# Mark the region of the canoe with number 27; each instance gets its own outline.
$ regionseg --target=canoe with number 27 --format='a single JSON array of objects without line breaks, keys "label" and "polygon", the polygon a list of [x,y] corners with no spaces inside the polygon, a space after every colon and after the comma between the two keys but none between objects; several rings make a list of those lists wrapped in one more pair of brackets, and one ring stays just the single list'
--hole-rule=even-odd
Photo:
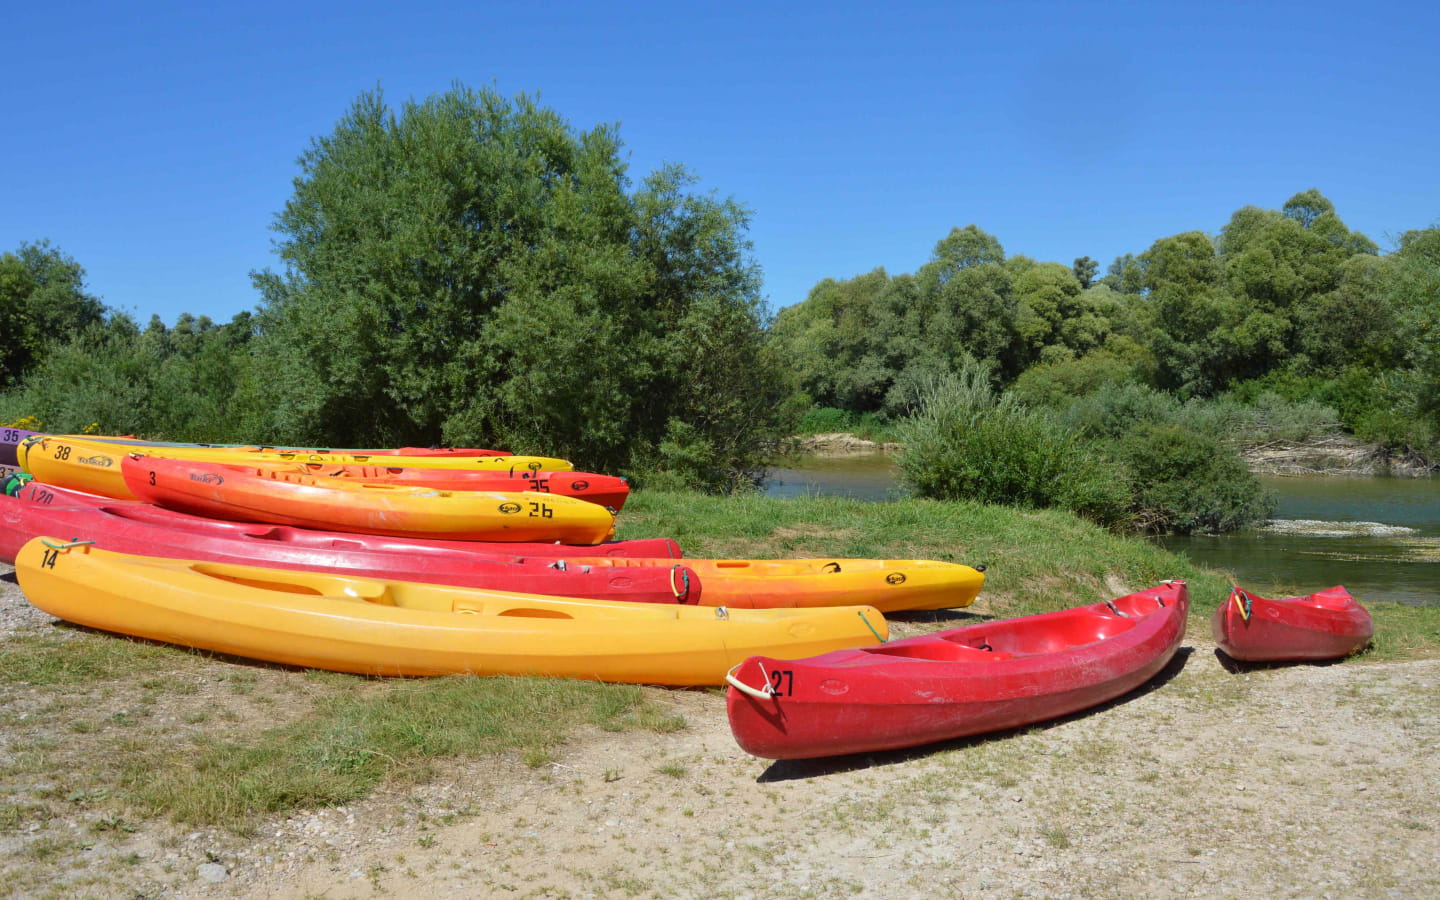
[{"label": "canoe with number 27", "polygon": [[733,735],[744,751],[769,759],[807,758],[897,749],[1021,726],[1077,712],[1118,697],[1149,681],[1167,665],[1183,641],[1188,605],[1186,583],[1174,581],[1111,601],[1034,616],[980,623],[865,648],[848,649],[794,661],[756,655],[728,673],[727,711]]}]

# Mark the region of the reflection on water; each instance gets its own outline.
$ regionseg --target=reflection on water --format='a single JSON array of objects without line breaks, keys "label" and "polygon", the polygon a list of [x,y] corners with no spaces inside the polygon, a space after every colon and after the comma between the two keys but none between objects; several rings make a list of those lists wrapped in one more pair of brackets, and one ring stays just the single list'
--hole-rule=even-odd
[{"label": "reflection on water", "polygon": [[[1232,572],[1239,583],[1263,595],[1307,593],[1343,583],[1362,603],[1389,601],[1421,605],[1440,605],[1440,478],[1341,477],[1327,478],[1262,477],[1262,483],[1279,497],[1274,520],[1252,532],[1219,536],[1166,536],[1157,540],[1168,549],[1184,554],[1202,566]],[[903,496],[892,456],[881,454],[846,457],[807,457],[791,462],[788,468],[771,470],[766,494],[782,498],[810,495],[834,495],[881,502]]]},{"label": "reflection on water", "polygon": [[1262,477],[1265,486],[1278,496],[1275,518],[1265,527],[1249,532],[1219,536],[1169,536],[1159,539],[1164,546],[1208,567],[1230,571],[1242,585],[1262,594],[1306,593],[1343,583],[1362,603],[1382,600],[1429,606],[1440,602],[1440,479],[1371,477],[1298,478]]},{"label": "reflection on water", "polygon": [[805,456],[790,462],[795,467],[769,469],[765,493],[769,496],[785,499],[798,496],[844,496],[862,500],[883,501],[895,499],[905,494],[898,484],[898,470],[891,455],[879,453],[848,456]]}]

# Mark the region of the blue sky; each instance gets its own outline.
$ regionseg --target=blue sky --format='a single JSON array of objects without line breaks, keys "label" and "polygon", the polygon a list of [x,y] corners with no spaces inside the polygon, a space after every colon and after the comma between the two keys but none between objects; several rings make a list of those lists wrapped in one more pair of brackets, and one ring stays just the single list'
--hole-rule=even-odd
[{"label": "blue sky", "polygon": [[701,188],[739,199],[754,212],[750,235],[772,308],[796,303],[823,277],[847,278],[882,265],[892,273],[915,271],[950,228],[974,223],[999,238],[1008,253],[1067,263],[1086,254],[1103,264],[1181,230],[1215,231],[1242,205],[1276,208],[1297,191],[1318,186],[1348,224],[1389,249],[1405,230],[1440,225],[1440,66],[1435,65],[1440,9],[1437,3],[783,3],[275,3],[257,3],[10,4],[0,34],[0,253],[46,237],[86,267],[90,291],[144,322],[157,313],[168,323],[186,311],[223,321],[259,302],[247,273],[277,265],[270,225],[290,195],[298,157],[314,137],[328,133],[360,92],[380,86],[392,104],[445,91],[454,82],[534,94],[580,129],[618,122],[635,182],[663,162],[682,162],[701,178]]}]

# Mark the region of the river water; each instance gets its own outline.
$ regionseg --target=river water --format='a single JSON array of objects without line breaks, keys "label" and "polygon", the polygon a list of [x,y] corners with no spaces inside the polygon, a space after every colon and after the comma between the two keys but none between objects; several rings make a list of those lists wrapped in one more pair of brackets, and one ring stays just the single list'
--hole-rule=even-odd
[{"label": "river water", "polygon": [[[1262,595],[1288,596],[1343,584],[1363,603],[1387,601],[1418,605],[1440,605],[1440,478],[1344,477],[1261,477],[1263,484],[1278,496],[1275,518],[1262,529],[1227,535],[1168,536],[1157,539],[1162,545],[1206,567],[1232,572],[1239,584]],[[880,453],[840,457],[805,457],[770,471],[766,494],[780,499],[808,495],[846,496],[869,501],[887,501],[903,496],[893,458]]]}]

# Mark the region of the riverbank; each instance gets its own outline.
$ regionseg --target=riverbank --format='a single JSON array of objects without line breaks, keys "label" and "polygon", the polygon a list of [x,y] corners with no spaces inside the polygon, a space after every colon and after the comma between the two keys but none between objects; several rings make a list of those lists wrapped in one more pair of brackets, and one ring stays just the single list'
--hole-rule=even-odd
[{"label": "riverbank", "polygon": [[[636,491],[623,514],[622,537],[672,535],[694,556],[851,556],[936,558],[987,565],[987,583],[972,608],[891,617],[896,636],[1111,597],[1173,576],[1190,579],[1194,603],[1185,644],[1173,665],[1146,687],[1102,708],[1026,730],[896,753],[805,763],[772,763],[743,754],[730,736],[720,691],[641,688],[645,702],[683,728],[613,732],[582,725],[542,756],[513,750],[488,757],[458,752],[418,758],[340,739],[356,726],[344,701],[393,699],[401,734],[425,735],[436,722],[402,716],[437,680],[365,679],[290,669],[145,644],[59,624],[25,602],[6,566],[0,571],[0,802],[0,896],[196,898],[405,896],[714,898],[1213,896],[1425,896],[1437,892],[1440,857],[1440,665],[1434,616],[1409,626],[1377,610],[1378,649],[1340,664],[1231,670],[1214,651],[1207,615],[1226,595],[1225,580],[1142,541],[1117,537],[1064,514],[923,501],[876,505],[832,499],[718,498]],[[193,785],[220,748],[240,756],[285,744],[276,736],[300,722],[337,735],[335,743],[287,761],[316,779],[383,758],[387,775],[378,790],[332,807],[277,795],[269,812],[222,807],[219,826],[148,812],[127,800],[144,761],[170,747],[164,783]],[[236,770],[236,800],[251,796],[271,770]],[[48,680],[28,661],[42,655],[67,671]],[[83,668],[102,653],[110,668]]]},{"label": "riverbank", "polygon": [[[1420,458],[1396,456],[1387,452],[1382,446],[1364,442],[1347,435],[1334,435],[1307,442],[1274,441],[1242,449],[1241,456],[1253,473],[1291,476],[1332,475],[1366,476],[1385,475],[1420,477],[1440,472],[1440,464]],[[898,452],[904,448],[899,443],[870,441],[850,433],[836,432],[795,437],[793,443],[800,453],[831,457]]]}]

